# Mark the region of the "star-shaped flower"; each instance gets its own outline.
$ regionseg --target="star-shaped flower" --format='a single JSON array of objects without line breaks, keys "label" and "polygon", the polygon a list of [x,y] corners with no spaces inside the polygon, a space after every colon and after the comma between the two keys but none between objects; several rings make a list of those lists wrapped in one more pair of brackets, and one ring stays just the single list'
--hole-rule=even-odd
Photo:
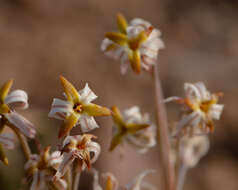
[{"label": "star-shaped flower", "polygon": [[48,145],[40,154],[40,155],[36,154],[32,154],[30,158],[27,162],[24,167],[26,174],[26,180],[31,182],[30,190],[44,190],[48,187],[53,185],[54,186],[61,190],[66,190],[67,186],[67,184],[65,180],[60,178],[56,181],[52,181],[58,167],[62,161],[61,151],[56,151],[51,154],[50,153],[50,148]]},{"label": "star-shaped flower", "polygon": [[86,87],[78,92],[72,84],[63,77],[61,75],[60,79],[67,99],[67,101],[65,101],[55,98],[53,101],[51,110],[48,117],[55,117],[53,118],[64,120],[64,123],[59,132],[59,138],[67,135],[74,126],[79,125],[81,126],[81,132],[87,132],[93,129],[98,128],[98,126],[93,116],[107,116],[111,114],[111,112],[108,108],[104,107],[92,103],[90,103],[98,97],[91,91],[91,90],[86,83]]},{"label": "star-shaped flower", "polygon": [[88,134],[82,134],[84,135],[71,136],[67,136],[64,141],[63,143],[62,152],[62,158],[63,160],[59,167],[59,168],[55,176],[56,180],[57,179],[64,175],[67,170],[74,160],[77,161],[80,170],[84,170],[86,167],[90,168],[92,163],[93,163],[97,160],[101,150],[100,145],[97,143],[92,141],[92,138],[96,138],[95,136]]},{"label": "star-shaped flower", "polygon": [[125,18],[121,14],[117,14],[117,18],[118,32],[109,32],[105,34],[105,39],[102,41],[101,50],[108,56],[121,61],[121,72],[125,73],[129,64],[130,64],[134,72],[140,73],[142,67],[146,71],[150,70],[153,65],[156,64],[159,49],[164,48],[164,44],[160,37],[161,35],[160,30],[156,29],[148,22],[142,19],[138,18],[133,19],[129,25]]},{"label": "star-shaped flower", "polygon": [[13,83],[13,80],[9,80],[4,84],[0,90],[0,119],[5,122],[3,123],[9,125],[13,126],[14,127],[26,136],[30,138],[34,138],[36,133],[32,123],[27,120],[22,116],[18,114],[18,113],[14,110],[19,108],[22,109],[26,109],[28,106],[28,97],[26,93],[22,90],[15,90],[13,91],[9,94],[10,89]]},{"label": "star-shaped flower", "polygon": [[129,142],[138,148],[140,152],[145,152],[156,144],[155,135],[155,126],[151,124],[150,124],[148,116],[148,114],[142,115],[140,112],[139,108],[136,106],[130,108],[126,110],[121,114],[119,110],[116,106],[113,106],[112,108],[114,124],[115,122],[117,129],[111,142],[110,151],[114,150],[114,148],[122,142],[124,138]]},{"label": "star-shaped flower", "polygon": [[214,131],[214,127],[213,120],[219,120],[222,112],[223,110],[224,105],[219,104],[217,103],[219,98],[222,94],[220,93],[211,94],[206,88],[203,82],[198,82],[194,84],[189,83],[185,83],[184,87],[185,91],[185,98],[177,97],[171,97],[166,99],[165,102],[175,101],[176,102],[184,105],[185,109],[183,113],[184,117],[179,121],[176,128],[177,128],[176,136],[178,135],[180,131],[186,127],[195,127],[200,126],[202,130],[210,131]]},{"label": "star-shaped flower", "polygon": [[114,176],[114,175],[110,173],[106,173],[102,174],[103,178],[106,179],[105,186],[104,188],[101,187],[99,183],[99,176],[98,171],[94,169],[93,172],[94,177],[93,186],[93,190],[117,190],[121,189],[130,190],[139,190],[148,189],[155,190],[156,188],[152,185],[143,181],[143,178],[147,176],[149,174],[154,172],[154,170],[146,170],[141,173],[136,177],[128,184],[124,187],[120,188],[117,180]]}]

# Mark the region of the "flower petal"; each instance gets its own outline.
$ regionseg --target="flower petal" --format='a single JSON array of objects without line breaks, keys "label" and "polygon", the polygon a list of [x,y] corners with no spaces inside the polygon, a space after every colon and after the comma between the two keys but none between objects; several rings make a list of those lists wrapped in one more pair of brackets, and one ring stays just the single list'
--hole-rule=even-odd
[{"label": "flower petal", "polygon": [[12,86],[13,82],[12,78],[11,80],[7,81],[2,87],[0,90],[0,102],[3,103],[4,103],[4,101],[10,90]]},{"label": "flower petal", "polygon": [[66,153],[64,152],[62,156],[63,156],[63,160],[60,165],[58,170],[55,175],[55,178],[58,179],[62,177],[65,173],[70,165],[74,160],[75,159],[73,154],[72,152]]},{"label": "flower petal", "polygon": [[214,104],[210,107],[209,114],[208,112],[209,117],[213,118],[214,119],[219,120],[224,107],[224,105],[218,104]]},{"label": "flower petal", "polygon": [[179,135],[179,134],[184,127],[192,126],[194,127],[200,122],[201,118],[200,113],[195,111],[190,114],[186,116],[181,120],[178,123],[176,127],[176,131],[175,136]]},{"label": "flower petal", "polygon": [[80,97],[77,90],[75,88],[67,79],[62,76],[60,76],[60,80],[63,87],[63,88],[69,102],[70,101],[72,103],[78,103],[80,101]]},{"label": "flower petal", "polygon": [[140,65],[141,61],[141,58],[140,51],[138,50],[134,51],[132,51],[130,55],[129,53],[129,60],[131,64],[133,71],[139,74],[141,69],[141,63]]},{"label": "flower petal", "polygon": [[143,153],[147,152],[148,149],[156,145],[156,126],[154,125],[152,125],[150,126],[144,130],[139,131],[133,135],[130,135],[126,136],[127,141],[129,142],[137,148],[139,153]]},{"label": "flower petal", "polygon": [[91,159],[91,163],[94,163],[98,158],[101,151],[101,148],[99,144],[95,142],[93,142],[91,141],[88,145],[88,149],[90,153],[93,153],[93,157],[91,158],[89,159]]},{"label": "flower petal", "polygon": [[19,108],[24,109],[28,108],[28,97],[26,92],[22,90],[15,90],[13,91],[5,97],[4,103],[9,105],[10,107],[15,108]]},{"label": "flower petal", "polygon": [[36,133],[36,131],[32,123],[16,112],[11,112],[7,114],[4,114],[4,115],[12,125],[18,129],[26,136],[30,138],[34,138]]},{"label": "flower petal", "polygon": [[65,101],[55,98],[54,97],[51,109],[48,115],[50,117],[58,119],[63,120],[67,117],[73,112],[72,105],[70,102]]},{"label": "flower petal", "polygon": [[100,128],[99,127],[94,118],[95,117],[85,115],[81,115],[79,119],[79,123],[81,128],[81,131],[84,133],[92,130],[96,128]]},{"label": "flower petal", "polygon": [[131,20],[130,25],[133,26],[140,26],[144,28],[144,29],[148,29],[151,25],[149,22],[144,20],[140,18],[133,18],[135,19]]},{"label": "flower petal", "polygon": [[85,87],[83,87],[85,88],[79,91],[81,103],[82,102],[86,104],[89,104],[90,102],[95,100],[97,97],[95,93],[89,88],[88,83],[86,83]]},{"label": "flower petal", "polygon": [[80,116],[79,114],[75,114],[74,112],[64,120],[64,124],[61,126],[58,137],[61,138],[64,136],[66,136],[70,131],[77,123]]},{"label": "flower petal", "polygon": [[107,32],[105,35],[105,37],[117,44],[121,46],[122,46],[126,45],[127,41],[128,40],[126,35],[121,33],[115,32]]},{"label": "flower petal", "polygon": [[91,116],[107,116],[111,115],[111,110],[105,107],[100,106],[96,104],[90,103],[91,104],[84,105],[83,108],[82,114],[85,114]]},{"label": "flower petal", "polygon": [[44,188],[45,187],[44,174],[43,172],[35,172],[33,176],[33,180],[31,185],[30,190],[40,190]]},{"label": "flower petal", "polygon": [[113,137],[111,143],[109,150],[109,151],[113,151],[116,147],[117,146],[122,142],[124,135],[125,134],[120,133],[116,133]]},{"label": "flower petal", "polygon": [[127,124],[126,127],[127,131],[129,134],[133,134],[150,126],[148,125],[150,124],[138,124],[130,123],[132,124]]},{"label": "flower petal", "polygon": [[124,16],[120,13],[118,13],[117,16],[117,22],[118,30],[122,33],[126,34],[127,22]]}]

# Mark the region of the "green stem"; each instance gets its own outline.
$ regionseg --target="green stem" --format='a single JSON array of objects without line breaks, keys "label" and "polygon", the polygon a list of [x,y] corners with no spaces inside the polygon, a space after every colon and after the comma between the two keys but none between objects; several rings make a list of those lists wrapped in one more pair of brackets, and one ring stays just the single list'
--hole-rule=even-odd
[{"label": "green stem", "polygon": [[170,145],[169,138],[168,123],[166,109],[163,102],[164,101],[162,89],[161,84],[161,82],[159,78],[158,67],[156,63],[153,69],[153,75],[155,94],[155,100],[156,110],[157,132],[158,143],[160,147],[160,165],[162,168],[162,175],[160,176],[164,179],[162,179],[162,183],[164,183],[164,189],[162,186],[162,189],[169,190],[173,190],[175,189],[174,178],[174,169],[172,165],[172,163],[170,159]]}]

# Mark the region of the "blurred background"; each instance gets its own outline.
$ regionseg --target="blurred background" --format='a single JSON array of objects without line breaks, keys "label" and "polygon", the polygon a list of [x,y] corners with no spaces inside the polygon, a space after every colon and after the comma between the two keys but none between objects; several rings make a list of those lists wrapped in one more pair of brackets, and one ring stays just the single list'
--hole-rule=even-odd
[{"label": "blurred background", "polygon": [[[125,76],[120,75],[119,65],[120,64],[104,56],[100,50],[100,44],[106,31],[112,31],[116,29],[115,16],[117,12],[122,12],[128,20],[136,17],[140,17],[149,21],[162,31],[162,37],[167,48],[161,51],[159,57],[159,70],[166,97],[173,95],[183,95],[183,83],[203,81],[211,92],[224,92],[225,96],[220,101],[226,105],[220,121],[216,123],[215,133],[211,137],[211,147],[207,156],[203,158],[197,167],[189,171],[185,185],[185,190],[211,190],[238,189],[238,119],[237,115],[238,79],[238,20],[238,1],[232,0],[202,0],[198,1],[182,0],[120,0],[116,1],[108,0],[89,0],[85,1],[75,0],[68,1],[62,0],[42,0],[38,1],[22,0],[0,0],[0,84],[11,78],[15,79],[13,89],[22,89],[28,92],[30,108],[21,113],[35,124],[41,141],[44,146],[51,144],[55,147],[58,143],[56,136],[61,122],[47,117],[52,101],[54,97],[62,98],[62,90],[59,80],[59,75],[63,75],[79,89],[87,83],[99,97],[95,102],[109,107],[116,104],[121,110],[138,104],[144,112],[149,112],[154,120],[153,86],[150,76],[145,73],[136,77],[130,70]],[[112,118],[96,118],[101,128],[92,132],[98,136],[98,140],[102,146],[102,153],[95,167],[102,172],[113,172],[122,185],[126,184],[137,174],[147,168],[158,168],[158,152],[157,147],[150,150],[147,154],[141,155],[131,148],[126,146],[117,149],[112,153],[108,152],[112,131]],[[13,151],[7,151],[10,162],[9,168],[0,163],[0,190],[14,190],[20,188],[22,181],[24,161],[19,146]],[[169,104],[168,111],[170,121],[175,120],[179,107]],[[91,189],[89,175],[85,174],[82,178],[80,185],[81,189]],[[146,179],[156,185],[158,181],[158,175],[154,174]]]}]

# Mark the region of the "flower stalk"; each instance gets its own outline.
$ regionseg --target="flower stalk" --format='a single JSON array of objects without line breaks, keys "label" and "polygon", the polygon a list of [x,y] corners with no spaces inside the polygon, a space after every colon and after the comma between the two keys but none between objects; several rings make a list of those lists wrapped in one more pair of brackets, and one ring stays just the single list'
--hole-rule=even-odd
[{"label": "flower stalk", "polygon": [[76,165],[74,165],[74,172],[73,170],[74,174],[73,186],[73,190],[78,190],[79,183],[80,179],[81,173],[78,166]]},{"label": "flower stalk", "polygon": [[169,190],[173,190],[175,189],[174,178],[174,169],[172,165],[172,163],[170,159],[170,145],[169,138],[168,123],[167,118],[166,109],[163,102],[163,94],[157,66],[157,64],[155,64],[153,68],[152,76],[154,81],[155,96],[156,114],[156,120],[158,129],[157,130],[157,134],[158,142],[160,149],[160,167],[162,167],[162,175],[160,175],[162,178],[161,184],[165,187],[161,189]]},{"label": "flower stalk", "polygon": [[28,143],[27,140],[24,135],[21,134],[17,128],[10,123],[8,121],[7,125],[13,130],[17,137],[21,145],[22,150],[24,155],[27,161],[28,159],[29,161],[29,159],[31,155],[31,151]]}]

